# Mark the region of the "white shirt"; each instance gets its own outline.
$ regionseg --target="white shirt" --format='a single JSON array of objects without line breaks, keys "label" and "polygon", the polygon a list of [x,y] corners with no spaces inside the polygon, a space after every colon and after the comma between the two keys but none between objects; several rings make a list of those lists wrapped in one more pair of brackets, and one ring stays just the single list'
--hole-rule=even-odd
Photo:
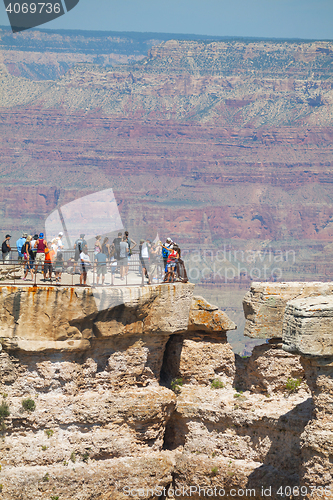
[{"label": "white shirt", "polygon": [[83,261],[85,263],[90,263],[90,259],[89,255],[84,253],[85,252],[81,252],[80,257],[81,261]]},{"label": "white shirt", "polygon": [[149,244],[145,243],[142,246],[142,258],[147,258],[147,259],[149,258],[148,245]]},{"label": "white shirt", "polygon": [[60,236],[58,236],[57,241],[58,250],[59,249],[63,249],[63,245],[62,240]]}]

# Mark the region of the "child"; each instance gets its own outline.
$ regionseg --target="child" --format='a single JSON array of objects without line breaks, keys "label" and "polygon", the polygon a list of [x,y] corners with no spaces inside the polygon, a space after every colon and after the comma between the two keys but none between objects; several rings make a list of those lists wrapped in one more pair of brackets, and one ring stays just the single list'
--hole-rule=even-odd
[{"label": "child", "polygon": [[54,264],[54,269],[56,281],[56,284],[60,284],[62,271],[63,271],[63,267],[64,263],[63,254],[61,250],[58,250]]},{"label": "child", "polygon": [[47,244],[45,248],[45,257],[44,270],[45,282],[47,278],[47,274],[49,273],[49,281],[53,282],[52,281],[52,258],[54,253],[51,246],[51,242],[47,242]]}]

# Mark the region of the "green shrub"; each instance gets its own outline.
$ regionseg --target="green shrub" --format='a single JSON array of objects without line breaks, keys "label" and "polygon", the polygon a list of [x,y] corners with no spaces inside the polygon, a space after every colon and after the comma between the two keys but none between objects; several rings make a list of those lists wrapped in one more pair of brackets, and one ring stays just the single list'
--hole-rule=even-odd
[{"label": "green shrub", "polygon": [[215,476],[218,474],[218,469],[216,466],[212,468],[211,471],[212,475]]},{"label": "green shrub", "polygon": [[36,406],[36,404],[34,400],[30,398],[29,398],[22,400],[22,406],[25,411],[33,412],[35,410]]},{"label": "green shrub", "polygon": [[226,386],[218,379],[213,379],[211,383],[211,388],[214,389],[218,389],[223,388]]},{"label": "green shrub", "polygon": [[41,447],[43,451],[46,451],[48,448],[49,447],[45,445],[41,445],[43,446]]},{"label": "green shrub", "polygon": [[42,479],[43,482],[49,482],[49,473],[46,473],[44,477]]},{"label": "green shrub", "polygon": [[74,451],[72,451],[70,458],[70,459],[74,464],[76,461],[76,455]]},{"label": "green shrub", "polygon": [[48,438],[50,438],[52,435],[53,437],[54,431],[51,429],[47,429],[44,431]]},{"label": "green shrub", "polygon": [[176,393],[176,394],[180,392],[181,388],[182,385],[183,387],[183,380],[180,378],[176,378],[171,381],[171,390]]},{"label": "green shrub", "polygon": [[5,401],[2,401],[1,405],[0,403],[0,422],[1,422],[10,415],[9,407],[7,403]]},{"label": "green shrub", "polygon": [[301,379],[298,379],[288,378],[287,382],[285,387],[288,392],[291,393],[297,392],[299,390],[301,383]]},{"label": "green shrub", "polygon": [[52,499],[50,500],[59,500],[59,496],[57,495],[49,497]]},{"label": "green shrub", "polygon": [[242,396],[243,392],[244,391],[239,390],[241,391],[238,391],[238,392],[234,394],[234,398],[240,398]]},{"label": "green shrub", "polygon": [[3,490],[3,486],[4,485],[0,484],[0,494]]},{"label": "green shrub", "polygon": [[90,453],[86,452],[82,455],[82,460],[87,463],[90,457],[89,458],[89,454]]}]

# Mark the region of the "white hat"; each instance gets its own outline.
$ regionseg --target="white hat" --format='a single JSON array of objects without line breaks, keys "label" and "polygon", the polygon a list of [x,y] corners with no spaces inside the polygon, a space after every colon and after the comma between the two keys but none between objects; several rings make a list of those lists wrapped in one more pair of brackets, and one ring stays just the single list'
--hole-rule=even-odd
[{"label": "white hat", "polygon": [[59,236],[63,236],[63,232],[59,232]]}]

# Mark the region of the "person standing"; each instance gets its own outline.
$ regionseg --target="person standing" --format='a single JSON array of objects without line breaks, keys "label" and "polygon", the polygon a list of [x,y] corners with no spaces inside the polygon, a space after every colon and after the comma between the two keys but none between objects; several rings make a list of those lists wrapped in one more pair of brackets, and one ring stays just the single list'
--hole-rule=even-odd
[{"label": "person standing", "polygon": [[82,233],[80,234],[80,238],[75,241],[74,246],[74,250],[75,252],[74,257],[74,261],[73,274],[75,274],[75,272],[77,264],[80,260],[80,255],[84,247],[87,246],[87,243],[85,239],[84,240],[85,235],[86,234]]},{"label": "person standing", "polygon": [[80,255],[81,265],[80,285],[86,285],[87,275],[88,270],[91,264],[90,258],[88,254],[88,249],[87,245],[85,245]]},{"label": "person standing", "polygon": [[127,275],[128,269],[128,256],[129,248],[126,235],[124,235],[121,242],[120,243],[120,249],[119,253],[120,259],[119,257],[120,273],[120,279],[123,280],[125,279],[125,275]]},{"label": "person standing", "polygon": [[2,256],[3,262],[8,262],[9,260],[11,249],[10,245],[10,241],[11,235],[7,234],[2,244]]},{"label": "person standing", "polygon": [[63,245],[62,239],[63,235],[63,232],[59,232],[57,239],[56,237],[57,242],[58,250],[63,250],[64,246]]},{"label": "person standing", "polygon": [[106,272],[106,268],[107,258],[104,252],[100,252],[95,255],[95,260],[97,277],[96,280],[98,286],[99,284],[99,279],[101,275],[102,286],[104,284]]},{"label": "person standing", "polygon": [[143,239],[140,240],[139,251],[139,259],[141,264],[142,270],[142,277],[146,277],[148,281],[148,285],[152,284],[151,283],[149,275],[149,251],[148,242],[147,242]]},{"label": "person standing", "polygon": [[63,269],[64,262],[63,255],[62,251],[58,251],[55,258],[54,264],[54,268],[56,283],[58,285],[60,285],[61,277],[61,276]]},{"label": "person standing", "polygon": [[26,280],[29,270],[31,274],[31,276],[32,282],[34,278],[33,273],[34,261],[34,257],[31,246],[32,236],[28,235],[24,244],[22,248],[22,253],[27,256],[26,259],[25,274],[22,280]]},{"label": "person standing", "polygon": [[32,241],[31,239],[31,247],[33,254],[34,257],[33,258],[34,262],[36,260],[37,248],[38,234],[36,234],[33,237]]},{"label": "person standing", "polygon": [[171,283],[175,282],[175,270],[179,256],[179,250],[178,246],[174,244],[172,249],[170,253],[169,254],[167,262],[167,272],[164,279],[164,282]]},{"label": "person standing", "polygon": [[45,239],[44,238],[44,234],[40,233],[36,244],[37,250],[35,261],[35,274],[36,276],[38,270],[39,264],[41,264],[43,275],[44,273],[44,282],[46,279],[44,267],[45,259],[45,249],[47,245],[47,243]]},{"label": "person standing", "polygon": [[117,261],[120,257],[120,243],[122,240],[122,234],[120,231],[118,234],[118,237],[113,240],[113,244],[115,249],[115,258]]},{"label": "person standing", "polygon": [[170,251],[171,251],[173,242],[172,241],[170,237],[166,238],[166,242],[165,245],[162,245],[162,254],[164,266],[164,272],[167,272],[167,262]]},{"label": "person standing", "polygon": [[27,235],[28,237],[27,233],[24,232],[20,238],[16,241],[16,245],[18,254],[18,261],[21,262],[24,260],[23,251],[23,247],[26,241]]},{"label": "person standing", "polygon": [[47,242],[47,244],[45,248],[45,258],[44,269],[45,281],[46,279],[48,272],[49,274],[49,281],[52,282],[52,257],[54,254],[54,253],[51,246],[51,242]]},{"label": "person standing", "polygon": [[96,241],[95,240],[94,250],[94,254],[96,257],[96,254],[102,252],[101,237],[101,235],[99,235],[95,237]]}]

